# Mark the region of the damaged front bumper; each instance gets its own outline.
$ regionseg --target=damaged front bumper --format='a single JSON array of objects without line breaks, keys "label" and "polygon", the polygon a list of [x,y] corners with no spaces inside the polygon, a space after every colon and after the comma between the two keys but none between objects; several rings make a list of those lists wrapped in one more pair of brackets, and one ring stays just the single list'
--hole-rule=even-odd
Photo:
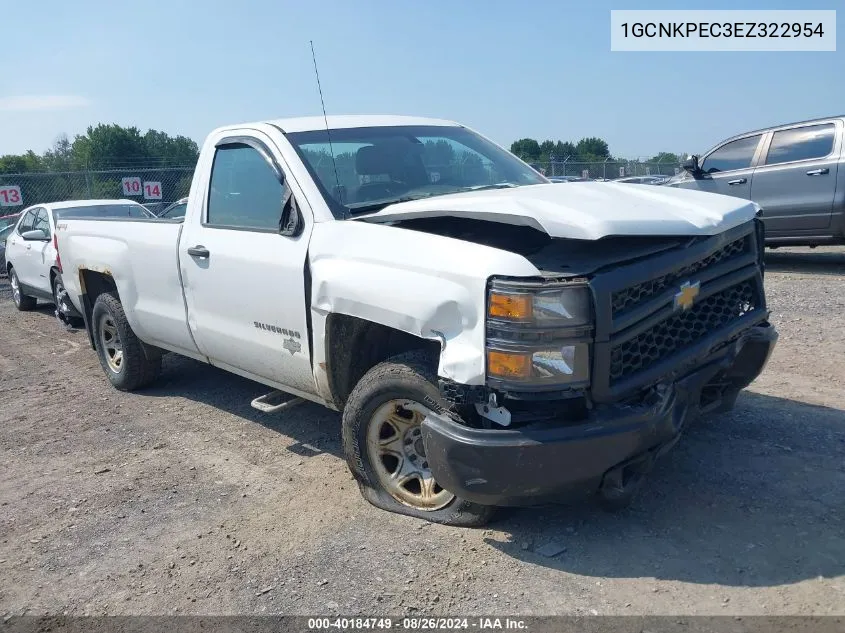
[{"label": "damaged front bumper", "polygon": [[730,410],[739,391],[753,381],[763,369],[777,340],[777,331],[765,322],[748,330],[742,337],[712,356],[704,363],[669,383],[661,383],[650,389],[640,404],[614,404],[597,406],[590,410],[586,419],[576,422],[536,424],[516,429],[484,429],[470,428],[444,416],[429,415],[422,424],[423,438],[430,467],[439,485],[453,493],[470,501],[487,505],[530,505],[596,493],[601,490],[611,496],[626,485],[629,476],[639,476],[649,469],[655,458],[673,445],[687,422],[701,413]]}]

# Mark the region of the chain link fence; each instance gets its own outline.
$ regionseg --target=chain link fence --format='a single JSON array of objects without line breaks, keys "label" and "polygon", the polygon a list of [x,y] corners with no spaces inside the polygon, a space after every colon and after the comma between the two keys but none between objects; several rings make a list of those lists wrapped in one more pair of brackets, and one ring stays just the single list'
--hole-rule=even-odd
[{"label": "chain link fence", "polygon": [[622,177],[639,176],[671,176],[680,172],[680,163],[658,162],[645,162],[624,160],[588,161],[573,159],[566,160],[541,162],[528,161],[534,168],[538,169],[548,177],[578,177],[592,179],[614,179]]},{"label": "chain link fence", "polygon": [[[15,213],[33,204],[72,200],[116,198],[135,199],[157,213],[170,203],[188,195],[195,166],[177,166],[173,167],[126,167],[118,169],[88,170],[60,172],[32,172],[12,174],[0,174],[0,216]],[[594,179],[615,179],[620,177],[658,175],[670,176],[679,172],[680,166],[676,163],[644,162],[627,160],[585,161],[574,158],[557,161],[529,162],[548,177],[574,177]]]},{"label": "chain link fence", "polygon": [[195,166],[178,167],[138,168],[133,167],[116,169],[57,172],[32,172],[13,174],[0,174],[0,216],[17,212],[26,207],[36,204],[72,200],[122,198],[132,199],[146,205],[155,213],[168,204],[188,195]]}]

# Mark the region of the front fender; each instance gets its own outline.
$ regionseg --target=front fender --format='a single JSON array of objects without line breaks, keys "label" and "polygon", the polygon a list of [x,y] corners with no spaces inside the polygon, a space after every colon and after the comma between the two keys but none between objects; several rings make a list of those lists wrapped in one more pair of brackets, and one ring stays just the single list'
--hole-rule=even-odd
[{"label": "front fender", "polygon": [[[438,374],[465,385],[484,384],[485,311],[487,282],[492,275],[535,276],[540,272],[522,256],[495,248],[430,234],[388,226],[347,221],[315,224],[309,251],[311,280],[311,304],[314,333],[325,332],[325,318],[333,312],[360,318],[439,343],[441,348]],[[325,362],[326,353],[323,336],[315,336],[315,363]]]}]

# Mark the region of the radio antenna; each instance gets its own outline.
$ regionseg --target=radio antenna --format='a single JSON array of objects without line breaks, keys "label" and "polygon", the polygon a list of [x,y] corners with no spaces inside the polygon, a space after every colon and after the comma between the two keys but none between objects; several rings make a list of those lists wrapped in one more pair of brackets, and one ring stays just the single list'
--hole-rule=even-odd
[{"label": "radio antenna", "polygon": [[[319,75],[314,48],[312,40],[309,40],[310,44],[317,83],[319,92],[326,130],[334,172],[336,180],[337,195],[345,199],[339,180],[334,152],[327,118],[326,111]],[[345,200],[340,200],[342,204]]]}]

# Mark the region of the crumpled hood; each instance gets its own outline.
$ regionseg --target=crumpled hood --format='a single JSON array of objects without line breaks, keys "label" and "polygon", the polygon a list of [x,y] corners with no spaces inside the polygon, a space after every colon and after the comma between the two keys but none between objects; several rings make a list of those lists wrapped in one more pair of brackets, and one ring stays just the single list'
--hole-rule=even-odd
[{"label": "crumpled hood", "polygon": [[662,235],[681,236],[703,236],[716,234],[752,219],[760,207],[744,199],[692,190],[647,185],[606,182],[583,182],[560,184],[546,184],[443,195],[390,205],[375,213],[353,217],[360,220],[379,223],[443,216],[460,217],[533,227],[557,238],[595,240],[608,236]]}]

